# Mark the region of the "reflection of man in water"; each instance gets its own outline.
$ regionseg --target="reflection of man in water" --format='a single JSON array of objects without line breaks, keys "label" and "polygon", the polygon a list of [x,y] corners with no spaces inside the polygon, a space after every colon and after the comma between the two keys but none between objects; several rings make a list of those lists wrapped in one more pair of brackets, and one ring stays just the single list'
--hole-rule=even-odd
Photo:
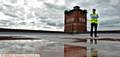
[{"label": "reflection of man in water", "polygon": [[[96,15],[96,9],[91,10],[94,12],[91,14],[90,13],[91,21],[91,29],[90,36],[93,37],[93,33],[95,37],[99,37],[97,35],[97,29],[98,19],[99,17],[97,13]],[[93,30],[94,28],[94,32]]]}]

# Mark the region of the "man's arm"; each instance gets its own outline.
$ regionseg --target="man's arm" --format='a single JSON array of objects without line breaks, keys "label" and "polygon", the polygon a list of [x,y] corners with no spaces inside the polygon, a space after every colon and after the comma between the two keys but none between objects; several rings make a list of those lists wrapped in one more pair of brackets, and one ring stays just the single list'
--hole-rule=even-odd
[{"label": "man's arm", "polygon": [[97,18],[99,18],[98,14],[97,13]]}]

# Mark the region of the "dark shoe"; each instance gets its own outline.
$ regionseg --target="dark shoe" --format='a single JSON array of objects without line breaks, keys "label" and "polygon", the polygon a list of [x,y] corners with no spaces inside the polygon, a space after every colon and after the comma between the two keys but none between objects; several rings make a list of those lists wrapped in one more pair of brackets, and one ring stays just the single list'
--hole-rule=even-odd
[{"label": "dark shoe", "polygon": [[93,39],[90,39],[90,44],[93,44]]},{"label": "dark shoe", "polygon": [[93,35],[89,35],[92,37],[93,37]]},{"label": "dark shoe", "polygon": [[100,36],[96,36],[94,37],[98,37]]}]

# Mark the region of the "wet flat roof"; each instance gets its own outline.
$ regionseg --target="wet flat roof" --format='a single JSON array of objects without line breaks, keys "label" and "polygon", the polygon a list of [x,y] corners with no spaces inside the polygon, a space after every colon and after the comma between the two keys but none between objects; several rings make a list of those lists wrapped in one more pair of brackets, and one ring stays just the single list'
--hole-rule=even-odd
[{"label": "wet flat roof", "polygon": [[42,40],[38,38],[29,38],[31,37],[27,38],[29,37],[17,36],[0,36],[0,40]]},{"label": "wet flat roof", "polygon": [[[12,29],[0,28],[0,32],[28,32],[41,33],[63,33],[70,34],[74,32],[70,32],[58,31],[51,31],[39,30],[33,30],[21,29]],[[98,31],[98,33],[120,33],[120,30],[107,30],[105,31]],[[83,34],[86,33],[84,34],[91,32],[89,31],[85,32],[77,32],[73,34]]]}]

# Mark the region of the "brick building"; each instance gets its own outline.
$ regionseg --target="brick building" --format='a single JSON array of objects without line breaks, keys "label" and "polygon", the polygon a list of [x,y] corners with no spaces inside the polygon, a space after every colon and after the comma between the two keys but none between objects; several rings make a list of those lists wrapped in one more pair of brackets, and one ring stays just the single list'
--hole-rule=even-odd
[{"label": "brick building", "polygon": [[83,10],[79,8],[81,7],[78,6],[75,6],[73,9],[68,11],[69,10],[65,10],[65,19],[64,24],[65,22],[64,27],[65,28],[64,31],[67,32],[76,32],[74,33],[79,32],[87,32],[87,10]]}]

